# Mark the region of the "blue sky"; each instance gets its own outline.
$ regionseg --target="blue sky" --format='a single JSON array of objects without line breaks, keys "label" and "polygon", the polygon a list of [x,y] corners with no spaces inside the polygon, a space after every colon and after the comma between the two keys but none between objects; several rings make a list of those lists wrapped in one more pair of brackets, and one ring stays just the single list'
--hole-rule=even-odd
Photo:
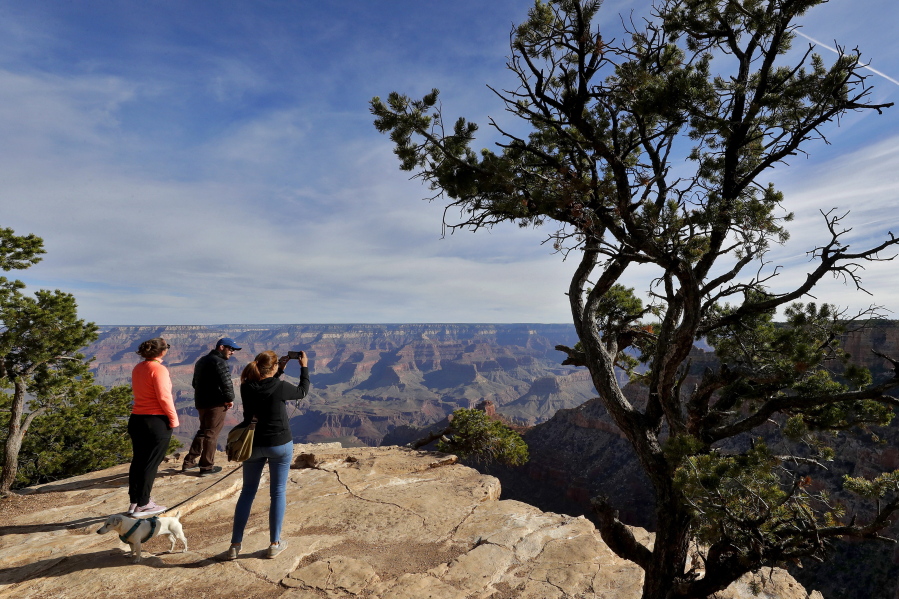
[{"label": "blue sky", "polygon": [[[395,90],[418,96],[438,86],[447,116],[463,115],[482,125],[484,147],[496,139],[486,126],[487,117],[507,118],[486,85],[511,84],[505,65],[511,24],[522,21],[531,2],[514,0],[432,2],[363,0],[270,2],[178,1],[118,2],[0,1],[0,226],[43,236],[49,253],[41,264],[16,275],[32,287],[60,288],[77,296],[82,316],[101,324],[333,323],[346,322],[569,322],[565,291],[573,267],[541,243],[545,232],[508,226],[476,234],[460,233],[441,239],[442,206],[421,201],[428,191],[399,170],[388,139],[374,131],[367,101]],[[809,144],[809,153],[769,176],[787,193],[787,207],[797,213],[790,242],[770,256],[783,268],[783,285],[802,277],[809,267],[805,254],[824,231],[819,209],[853,210],[847,220],[858,242],[899,232],[899,107],[883,114],[852,115],[827,133],[832,144]],[[899,8],[894,0],[835,0],[808,13],[802,32],[825,44],[857,45],[883,76],[872,75],[874,101],[899,101],[899,57],[893,39]],[[899,261],[869,266],[864,279],[873,299],[835,281],[824,284],[817,298],[856,308],[879,302],[899,316]],[[604,31],[616,31],[620,14],[646,14],[645,0],[606,0],[601,23]],[[637,273],[630,284],[642,287],[648,274]]]}]

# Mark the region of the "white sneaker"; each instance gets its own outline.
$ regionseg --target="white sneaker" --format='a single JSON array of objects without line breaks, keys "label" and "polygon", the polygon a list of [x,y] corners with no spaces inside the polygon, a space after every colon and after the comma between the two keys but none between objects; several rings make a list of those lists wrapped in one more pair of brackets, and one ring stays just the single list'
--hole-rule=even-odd
[{"label": "white sneaker", "polygon": [[151,499],[146,505],[135,508],[131,514],[135,517],[141,517],[159,514],[165,512],[168,508],[164,506],[158,505]]}]

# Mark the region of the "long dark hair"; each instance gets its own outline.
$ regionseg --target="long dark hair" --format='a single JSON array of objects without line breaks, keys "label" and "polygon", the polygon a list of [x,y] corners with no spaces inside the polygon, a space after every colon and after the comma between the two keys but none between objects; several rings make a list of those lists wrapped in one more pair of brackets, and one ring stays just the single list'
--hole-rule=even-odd
[{"label": "long dark hair", "polygon": [[246,365],[241,374],[240,382],[257,381],[272,375],[277,367],[279,359],[276,353],[271,350],[267,350],[258,354],[255,359]]}]

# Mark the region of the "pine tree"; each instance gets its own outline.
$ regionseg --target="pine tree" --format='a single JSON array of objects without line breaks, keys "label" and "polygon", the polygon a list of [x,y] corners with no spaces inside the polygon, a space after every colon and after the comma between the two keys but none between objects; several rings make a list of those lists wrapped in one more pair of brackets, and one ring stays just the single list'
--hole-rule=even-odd
[{"label": "pine tree", "polygon": [[435,431],[407,445],[417,450],[437,440],[437,450],[447,453],[453,453],[462,458],[485,464],[497,463],[512,466],[521,466],[530,459],[527,445],[520,434],[501,421],[488,415],[485,410],[459,408],[449,416],[447,426]]},{"label": "pine tree", "polygon": [[44,412],[33,420],[23,441],[18,458],[18,473],[13,488],[50,482],[110,467],[131,461],[131,444],[127,429],[127,421],[133,399],[130,386],[124,385],[107,389],[95,383],[85,364],[78,362],[85,368],[79,378],[63,377],[50,389],[42,390],[41,396],[52,401],[53,408]]},{"label": "pine tree", "polygon": [[[75,379],[84,375],[84,356],[77,351],[97,338],[97,326],[77,318],[77,306],[73,295],[61,291],[37,290],[32,297],[23,293],[24,283],[0,277],[0,380],[12,387],[12,394],[3,402],[8,408],[0,474],[0,494],[6,494],[16,480],[19,454],[25,436],[35,418],[53,409],[57,404],[58,396],[48,392],[59,377]],[[5,271],[25,268],[39,261],[44,251],[41,239],[33,235],[17,237],[11,229],[0,229],[0,267]]]},{"label": "pine tree", "polygon": [[[512,35],[508,67],[519,80],[514,90],[494,90],[506,109],[531,129],[526,137],[494,126],[503,138],[499,152],[472,149],[478,126],[461,118],[447,126],[435,90],[417,101],[395,92],[370,104],[378,131],[389,133],[403,170],[411,171],[447,202],[446,215],[462,215],[446,227],[477,230],[512,221],[521,226],[552,226],[549,237],[558,251],[580,260],[567,292],[579,345],[564,350],[566,363],[587,367],[606,409],[632,447],[653,488],[657,529],[653,549],[640,545],[603,497],[593,500],[600,533],[615,552],[645,569],[644,599],[707,597],[749,572],[805,557],[824,558],[829,539],[840,537],[878,538],[899,505],[899,473],[887,473],[873,481],[847,480],[844,488],[877,500],[869,519],[857,520],[810,481],[833,455],[828,445],[835,433],[889,423],[899,401],[887,393],[899,384],[899,361],[883,355],[895,368],[891,380],[873,382],[867,371],[853,366],[836,341],[853,318],[828,304],[800,303],[825,276],[838,276],[861,290],[860,268],[868,261],[886,260],[899,241],[893,235],[860,251],[845,243],[844,215],[824,209],[822,242],[809,251],[816,262],[806,279],[786,291],[773,291],[767,251],[788,238],[786,200],[762,175],[824,137],[826,125],[852,111],[881,111],[891,105],[869,103],[870,89],[859,52],[842,49],[830,66],[810,47],[789,63],[798,17],[824,0],[660,0],[651,15],[622,42],[605,39],[592,23],[601,1],[538,0]],[[687,387],[693,343],[704,338],[714,347],[720,362]],[[646,306],[622,282],[637,267],[656,270]],[[614,374],[618,365],[648,392],[645,407],[628,401]],[[691,546],[701,555],[701,564],[687,565]],[[787,323],[773,322],[779,310]]]}]

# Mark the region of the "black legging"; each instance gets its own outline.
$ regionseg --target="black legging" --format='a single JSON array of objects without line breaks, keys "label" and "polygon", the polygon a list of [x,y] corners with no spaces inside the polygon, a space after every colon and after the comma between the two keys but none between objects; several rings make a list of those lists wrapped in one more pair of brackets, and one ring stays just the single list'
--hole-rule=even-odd
[{"label": "black legging", "polygon": [[129,490],[130,502],[142,507],[148,503],[158,467],[165,456],[172,434],[172,430],[168,425],[168,417],[161,415],[140,415],[132,414],[129,419],[128,426],[128,433],[132,440],[133,456],[129,471]]}]

